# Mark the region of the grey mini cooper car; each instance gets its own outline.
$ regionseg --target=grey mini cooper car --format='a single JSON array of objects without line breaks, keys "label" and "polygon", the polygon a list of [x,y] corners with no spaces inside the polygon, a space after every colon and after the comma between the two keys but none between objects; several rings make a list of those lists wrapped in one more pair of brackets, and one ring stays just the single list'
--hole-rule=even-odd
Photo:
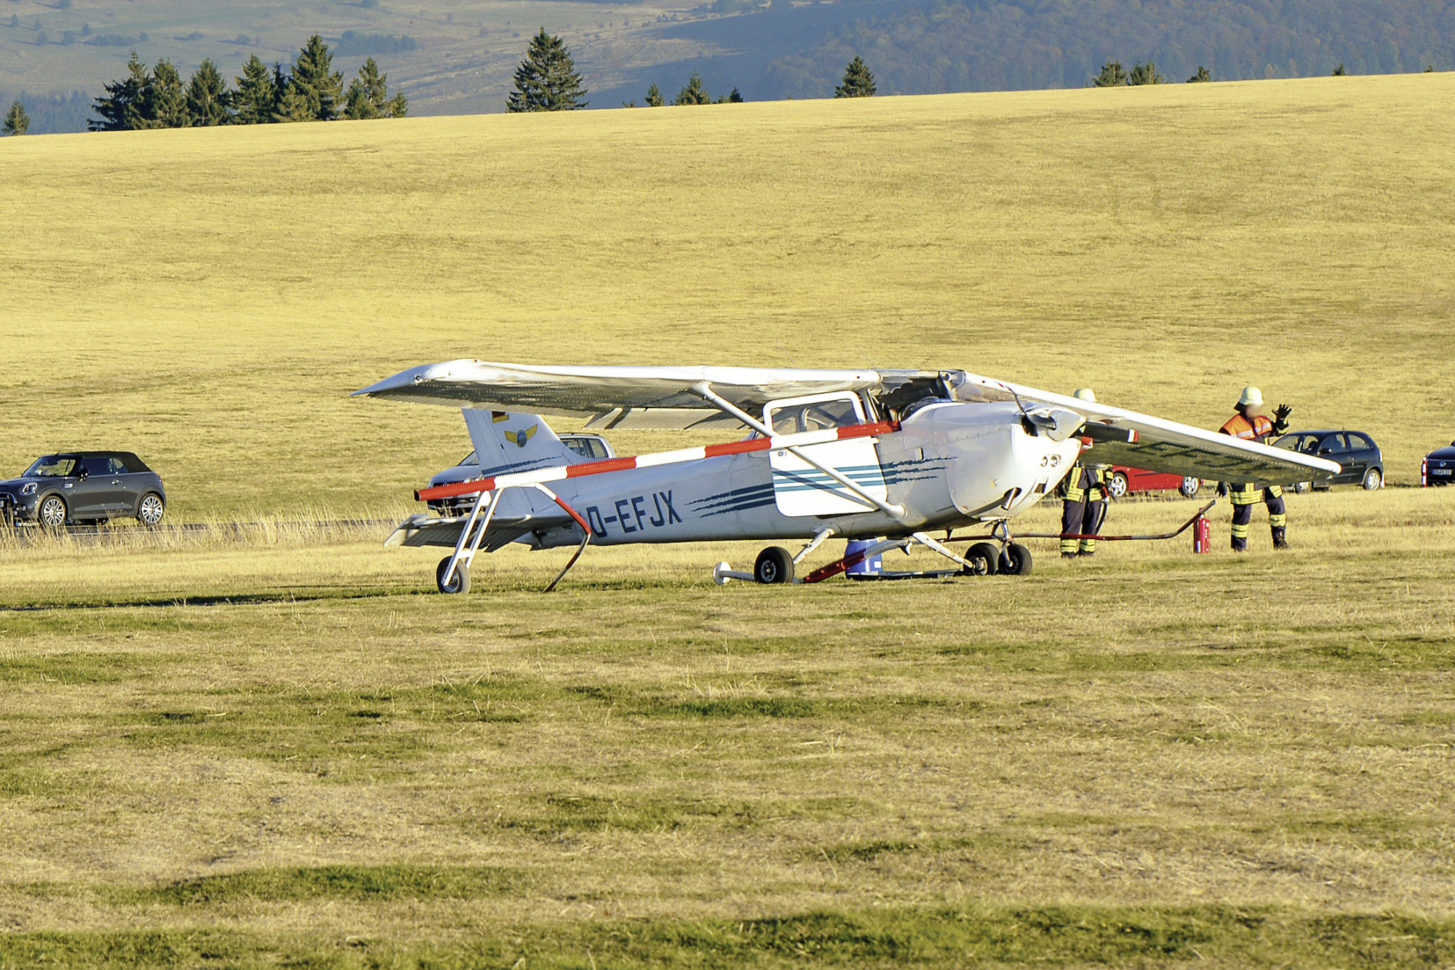
[{"label": "grey mini cooper car", "polygon": [[0,519],[6,523],[33,522],[52,528],[79,522],[108,520],[114,517],[134,517],[148,527],[160,523],[165,513],[166,496],[160,477],[133,453],[110,451],[59,452],[39,458],[18,478],[0,482]]}]

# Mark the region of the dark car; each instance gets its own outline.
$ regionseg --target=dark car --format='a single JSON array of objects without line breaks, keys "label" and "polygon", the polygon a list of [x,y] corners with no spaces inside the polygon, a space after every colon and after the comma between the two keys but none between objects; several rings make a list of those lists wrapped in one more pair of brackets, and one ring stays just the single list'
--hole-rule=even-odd
[{"label": "dark car", "polygon": [[1193,498],[1198,492],[1202,484],[1200,478],[1154,471],[1133,467],[1116,465],[1111,467],[1106,479],[1108,494],[1115,499],[1120,499],[1130,492],[1177,490],[1185,497]]},{"label": "dark car", "polygon": [[[572,452],[585,460],[592,461],[616,457],[613,449],[604,437],[590,433],[563,433],[558,436],[562,444]],[[428,481],[429,487],[460,482],[482,477],[483,472],[479,466],[476,452],[472,451],[457,464],[435,474]],[[455,515],[467,513],[476,497],[471,495],[431,500],[427,502],[428,509],[438,514]]]},{"label": "dark car", "polygon": [[164,488],[158,475],[133,453],[109,451],[59,452],[36,460],[20,477],[0,483],[0,514],[7,523],[34,522],[52,528],[84,521],[105,521],[117,516],[132,517],[149,526],[158,524],[163,518],[166,500]]},{"label": "dark car", "polygon": [[1450,446],[1439,448],[1425,456],[1421,465],[1421,486],[1437,486],[1455,483],[1455,440]]},{"label": "dark car", "polygon": [[[1322,489],[1341,484],[1359,484],[1367,490],[1379,489],[1384,483],[1384,472],[1381,451],[1370,436],[1357,430],[1326,430],[1291,431],[1272,442],[1274,446],[1335,461],[1341,465],[1341,471],[1331,479],[1312,483],[1312,487]],[[1294,490],[1305,491],[1310,487],[1310,483],[1299,483]]]}]

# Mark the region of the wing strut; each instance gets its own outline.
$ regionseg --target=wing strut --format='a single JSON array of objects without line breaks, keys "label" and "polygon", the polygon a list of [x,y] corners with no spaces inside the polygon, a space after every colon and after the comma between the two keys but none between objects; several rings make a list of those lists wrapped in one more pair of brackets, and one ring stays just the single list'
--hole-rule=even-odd
[{"label": "wing strut", "polygon": [[[860,501],[889,515],[897,521],[903,521],[905,510],[903,506],[888,503],[870,494],[836,469],[814,459],[801,448],[794,445],[782,445],[781,447],[830,478],[853,494]],[[757,432],[770,439],[775,436],[771,429],[729,401],[714,392],[708,382],[704,381],[692,385],[691,390],[726,413],[736,418]]]}]

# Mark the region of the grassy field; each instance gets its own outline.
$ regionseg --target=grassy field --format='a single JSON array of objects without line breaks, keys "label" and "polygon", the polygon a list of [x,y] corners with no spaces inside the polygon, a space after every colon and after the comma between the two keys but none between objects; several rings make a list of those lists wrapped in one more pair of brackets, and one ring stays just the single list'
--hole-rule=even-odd
[{"label": "grassy field", "polygon": [[[0,966],[580,967],[689,965],[1446,966],[1454,963],[1455,493],[1410,489],[1422,453],[1451,439],[1454,74],[909,99],[34,138],[0,140],[4,212],[0,466],[17,469],[45,450],[83,443],[136,449],[165,475],[177,521],[276,523],[239,537],[226,530],[0,542]],[[459,356],[513,361],[958,366],[1215,426],[1246,382],[1294,405],[1296,426],[1358,426],[1382,443],[1394,488],[1290,497],[1292,551],[1274,556],[1258,511],[1251,554],[1232,558],[1220,508],[1215,555],[1192,557],[1185,542],[1107,545],[1093,562],[1061,563],[1043,541],[1032,577],[784,589],[710,584],[713,561],[748,562],[754,548],[592,549],[557,594],[538,595],[565,555],[504,552],[477,569],[469,597],[432,594],[434,553],[379,549],[382,528],[316,529],[307,520],[400,515],[410,488],[469,448],[456,413],[348,399],[348,392],[411,364]],[[1180,525],[1196,503],[1129,500],[1112,509],[1110,531],[1160,531]],[[676,446],[675,435],[619,441],[624,451]],[[1048,508],[1024,528],[1053,528]]]}]

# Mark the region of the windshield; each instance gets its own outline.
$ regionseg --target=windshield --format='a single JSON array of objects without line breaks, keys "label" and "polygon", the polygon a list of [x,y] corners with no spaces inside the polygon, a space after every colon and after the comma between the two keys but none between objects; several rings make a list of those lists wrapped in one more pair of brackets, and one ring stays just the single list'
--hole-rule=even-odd
[{"label": "windshield", "polygon": [[65,477],[71,474],[76,464],[76,458],[72,456],[49,455],[38,459],[23,473],[23,477]]}]

